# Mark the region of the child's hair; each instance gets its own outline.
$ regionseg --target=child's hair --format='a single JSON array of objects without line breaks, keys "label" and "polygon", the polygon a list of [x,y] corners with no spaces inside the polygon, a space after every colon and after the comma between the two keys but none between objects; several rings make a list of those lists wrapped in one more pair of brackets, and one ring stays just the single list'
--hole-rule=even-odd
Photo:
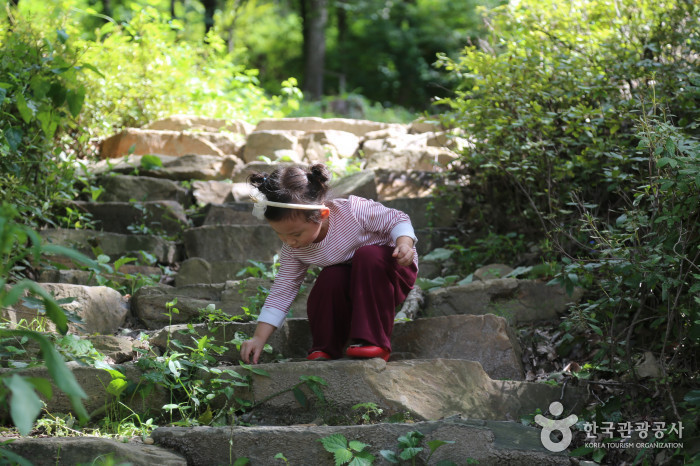
[{"label": "child's hair", "polygon": [[[329,169],[323,164],[316,164],[307,168],[298,166],[289,166],[276,169],[271,173],[254,173],[248,176],[248,182],[266,196],[269,201],[296,204],[322,204],[328,198],[329,190],[328,182],[331,176]],[[294,216],[303,215],[306,220],[317,223],[321,222],[321,215],[320,210],[309,210],[282,208],[268,205],[264,214],[266,219],[272,221],[280,221]]]}]

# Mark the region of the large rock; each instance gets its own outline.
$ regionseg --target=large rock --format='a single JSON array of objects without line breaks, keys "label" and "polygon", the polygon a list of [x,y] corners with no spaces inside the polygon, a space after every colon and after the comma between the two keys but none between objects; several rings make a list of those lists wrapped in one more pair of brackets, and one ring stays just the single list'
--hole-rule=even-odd
[{"label": "large rock", "polygon": [[272,261],[274,255],[278,253],[282,245],[275,232],[268,225],[208,225],[184,230],[183,240],[187,257],[201,257],[208,261],[244,261],[248,259],[260,261]]},{"label": "large rock", "polygon": [[487,374],[494,379],[503,379],[520,380],[524,379],[520,346],[510,326],[504,318],[489,314],[477,316],[470,315],[423,318],[395,325],[392,337],[393,359],[404,359],[462,359],[479,362]]},{"label": "large rock", "polygon": [[299,140],[304,152],[304,160],[310,164],[319,163],[337,162],[343,159],[354,156],[359,146],[359,138],[355,135],[346,131],[328,130],[322,131],[315,131],[304,134]]},{"label": "large rock", "polygon": [[158,201],[149,201],[128,203],[124,202],[89,202],[75,201],[71,204],[78,210],[90,214],[93,220],[97,222],[98,228],[104,231],[119,233],[128,233],[146,230],[156,233],[162,233],[168,235],[175,235],[188,225],[189,221],[182,205],[178,202],[170,200],[160,200]]},{"label": "large rock", "polygon": [[237,155],[242,147],[242,142],[232,134],[216,132],[201,132],[173,131],[127,128],[121,132],[103,140],[100,145],[100,157],[105,158],[114,158],[131,154],[135,155],[156,154],[167,154],[173,156],[180,156],[188,154],[209,155]]},{"label": "large rock", "polygon": [[333,434],[341,435],[349,441],[355,440],[368,445],[368,450],[382,465],[380,450],[397,451],[397,439],[415,430],[426,436],[420,446],[425,448],[417,457],[417,464],[426,464],[429,453],[428,442],[441,441],[454,442],[437,448],[430,459],[430,464],[437,464],[442,461],[450,461],[456,464],[504,465],[523,466],[540,465],[544,466],[569,465],[570,461],[566,454],[554,454],[544,449],[540,440],[540,430],[515,423],[466,420],[456,418],[440,421],[393,424],[386,423],[360,426],[311,426],[267,427],[169,427],[156,429],[152,435],[157,444],[180,452],[187,457],[188,464],[203,466],[229,464],[240,458],[247,458],[251,464],[270,465],[280,463],[275,457],[280,452],[291,465],[309,465],[334,464],[334,456],[325,450],[320,440]]},{"label": "large rock", "polygon": [[252,213],[253,203],[249,201],[247,202],[241,202],[222,204],[210,204],[203,209],[201,213],[203,216],[202,225],[267,225],[266,221],[253,216]]},{"label": "large rock", "polygon": [[301,117],[301,118],[264,119],[259,122],[254,130],[259,131],[265,131],[274,130],[293,131],[310,132],[315,131],[334,130],[348,132],[358,136],[363,136],[369,132],[388,128],[394,126],[402,126],[402,125],[383,123],[366,120],[362,120],[335,118]]},{"label": "large rock", "polygon": [[466,285],[429,289],[425,296],[425,315],[432,316],[462,314],[482,314],[491,313],[502,316],[512,322],[523,322],[552,319],[556,318],[582,297],[582,290],[576,289],[573,296],[568,296],[563,287],[556,285],[552,286],[538,280],[522,280],[511,278],[504,278],[484,281],[475,281]]},{"label": "large rock", "polygon": [[446,228],[453,227],[457,221],[461,206],[460,202],[449,203],[445,202],[444,198],[434,197],[423,197],[421,198],[400,198],[381,202],[386,206],[399,210],[409,215],[414,229],[441,228]]},{"label": "large rock", "polygon": [[[264,131],[256,130],[248,135],[243,153],[243,157],[244,162],[253,162],[258,160],[262,156],[275,160],[280,159],[279,155],[291,156],[293,162],[300,162],[303,155],[303,149],[298,139],[304,134],[296,131],[290,131],[270,130]],[[285,151],[281,154],[275,155],[280,151]]]},{"label": "large rock", "polygon": [[[519,343],[505,319],[490,314],[482,316],[452,316],[418,319],[414,321],[396,323],[392,337],[392,351],[391,361],[409,359],[461,359],[479,362],[490,377],[494,379],[520,380],[524,378]],[[193,331],[199,338],[206,335],[211,343],[224,346],[236,332],[251,337],[255,330],[256,323],[222,323],[211,326],[204,324],[195,325],[191,328],[186,325],[174,325],[162,329],[149,340],[152,345],[165,349],[168,341],[190,343]],[[262,355],[261,362],[271,362],[280,355],[284,358],[305,358],[312,342],[308,321],[303,318],[290,318],[274,332],[268,342],[274,351]],[[220,360],[236,364],[240,361],[240,354],[234,346],[220,356]]]},{"label": "large rock", "polygon": [[73,248],[91,257],[95,257],[93,250],[97,249],[112,259],[112,261],[124,256],[140,258],[140,251],[144,251],[154,256],[157,262],[165,264],[170,264],[180,260],[180,251],[177,243],[165,240],[159,236],[145,235],[129,235],[116,233],[100,232],[89,230],[50,229],[39,232],[46,242]]},{"label": "large rock", "polygon": [[143,129],[174,131],[184,131],[191,130],[209,132],[225,131],[238,134],[245,136],[254,129],[254,125],[242,120],[233,120],[212,118],[192,115],[174,115],[169,117],[155,121],[144,126]]},{"label": "large rock", "polygon": [[[232,280],[238,280],[240,271],[251,265],[247,260],[233,261],[208,261],[199,257],[192,257],[182,262],[175,278],[175,286],[180,287],[189,285],[200,284],[223,283]],[[271,266],[271,262],[266,262],[265,265]]]},{"label": "large rock", "polygon": [[4,443],[3,448],[28,460],[35,466],[76,465],[99,464],[120,464],[174,466],[187,466],[187,459],[182,455],[160,446],[144,444],[141,439],[131,439],[124,441],[106,438],[84,436],[86,437],[43,437],[21,438],[0,438],[0,442],[8,439],[9,443]]},{"label": "large rock", "polygon": [[267,424],[285,424],[292,420],[303,422],[321,414],[301,407],[292,392],[279,393],[297,384],[302,376],[311,375],[325,379],[324,396],[332,404],[317,408],[339,413],[348,412],[356,403],[375,403],[388,414],[410,412],[416,419],[433,420],[460,414],[471,419],[519,421],[522,416],[534,413],[539,409],[545,411],[551,402],[559,400],[567,410],[581,410],[586,400],[585,388],[568,386],[562,397],[561,387],[529,382],[491,379],[478,362],[454,359],[431,359],[388,362],[376,358],[371,360],[311,361],[257,365],[270,376],[252,375],[249,391],[243,392],[239,396],[259,402],[255,414]]},{"label": "large rock", "polygon": [[[201,312],[211,304],[225,313],[231,315],[245,315],[243,307],[261,307],[267,294],[259,289],[269,289],[272,282],[266,279],[249,278],[249,279],[204,285],[192,285],[180,287],[173,287],[165,285],[148,286],[140,288],[133,296],[131,306],[133,315],[138,318],[148,329],[156,329],[165,325],[192,322],[201,316]],[[305,316],[308,291],[302,291],[297,296],[292,305],[292,313],[296,316]],[[177,297],[177,303],[173,306],[178,309],[179,313],[172,313],[172,317],[165,315],[168,310],[166,304],[172,302]]]},{"label": "large rock", "polygon": [[375,180],[375,172],[371,170],[365,170],[331,181],[331,188],[333,196],[340,198],[346,198],[351,195],[362,197],[367,199],[378,200],[377,186]]},{"label": "large rock", "polygon": [[458,159],[458,155],[448,149],[429,146],[423,147],[409,147],[393,149],[394,148],[378,151],[373,151],[369,154],[365,155],[367,169],[381,169],[406,170],[413,169],[427,171],[438,171],[446,169],[452,162]]},{"label": "large rock", "polygon": [[117,173],[131,175],[138,174],[151,177],[182,181],[201,180],[228,180],[239,169],[243,163],[236,155],[219,155],[187,154],[179,156],[156,154],[151,155],[161,161],[160,165],[156,166],[150,163],[143,163],[143,156],[128,156],[96,162],[87,167],[88,171],[96,174]]},{"label": "large rock", "polygon": [[186,207],[191,204],[190,196],[187,190],[175,181],[143,176],[132,176],[116,174],[111,174],[100,178],[97,183],[103,188],[103,192],[98,199],[103,202],[128,202],[132,199],[141,202],[168,200],[178,202]]},{"label": "large rock", "polygon": [[445,178],[444,174],[430,170],[398,170],[389,168],[375,169],[375,182],[378,195],[381,201],[407,197],[414,198],[432,196],[439,194],[438,188],[450,185]]},{"label": "large rock", "polygon": [[279,168],[283,168],[291,166],[304,165],[292,162],[272,162],[270,163],[256,160],[247,163],[241,167],[233,174],[232,180],[236,183],[246,183],[250,174],[257,173],[270,173]]},{"label": "large rock", "polygon": [[[39,285],[46,290],[57,299],[74,298],[72,302],[60,305],[67,311],[74,314],[82,320],[82,324],[69,323],[69,331],[76,333],[94,334],[111,334],[117,331],[124,322],[129,311],[127,303],[118,291],[105,286],[88,286],[54,283],[43,283]],[[26,305],[21,300],[10,308],[1,310],[4,318],[15,324],[22,320],[31,321],[40,315],[34,305]],[[55,332],[55,326],[51,323],[47,323],[51,330]]]}]

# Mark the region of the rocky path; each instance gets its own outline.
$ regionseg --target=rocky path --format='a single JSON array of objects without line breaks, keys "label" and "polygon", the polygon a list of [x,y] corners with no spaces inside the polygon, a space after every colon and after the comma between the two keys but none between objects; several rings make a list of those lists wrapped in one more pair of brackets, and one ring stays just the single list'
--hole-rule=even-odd
[{"label": "rocky path", "polygon": [[[331,436],[365,444],[363,454],[350,449],[348,454],[375,456],[375,464],[388,464],[380,450],[400,452],[399,438],[415,431],[423,435],[417,464],[426,464],[431,440],[449,442],[436,449],[428,464],[449,461],[458,464],[569,464],[568,456],[549,452],[542,446],[539,430],[521,425],[520,419],[559,401],[571,412],[581,407],[586,395],[577,390],[524,381],[521,350],[512,328],[513,323],[551,318],[567,309],[572,299],[562,291],[537,281],[506,278],[488,268],[476,272],[473,283],[414,292],[402,309],[392,340],[394,351],[390,360],[310,362],[303,359],[311,342],[304,304],[313,277],[293,305],[292,316],[272,337],[270,352],[257,367],[241,366],[235,341],[252,334],[255,323],[227,319],[259,304],[271,282],[269,273],[280,243],[271,229],[251,216],[245,179],[252,170],[271,170],[273,164],[323,162],[348,175],[337,178],[333,187],[340,198],[352,194],[375,199],[409,213],[417,230],[419,255],[424,256],[452,235],[461,200],[445,175],[445,168],[469,142],[425,121],[402,125],[353,120],[309,118],[261,121],[258,125],[179,116],[117,134],[101,143],[103,160],[86,168],[102,191],[96,201],[76,201],[73,208],[92,217],[96,230],[50,229],[41,232],[45,241],[70,246],[111,265],[111,274],[77,269],[70,263],[42,270],[38,280],[58,298],[76,298],[64,307],[81,316],[82,325],[71,324],[71,332],[90,341],[122,376],[99,368],[71,363],[73,372],[89,396],[84,405],[99,420],[118,402],[144,420],[151,416],[160,426],[170,424],[162,406],[173,405],[172,389],[152,381],[188,368],[178,365],[146,369],[136,361],[145,354],[196,361],[197,375],[208,387],[231,386],[219,379],[244,381],[236,388],[199,401],[193,389],[189,398],[216,409],[237,403],[241,409],[209,426],[212,410],[201,410],[197,426],[158,427],[149,438],[117,440],[84,437],[19,439],[7,447],[36,464],[81,464],[108,456],[118,463],[176,465],[256,464],[332,465],[335,459],[319,440]],[[429,279],[449,274],[444,263],[422,259],[419,276]],[[68,413],[72,408],[57,390],[46,403],[49,413]],[[5,318],[15,322],[37,315],[31,306],[3,310]],[[122,386],[150,389],[114,392],[115,376]],[[244,278],[239,272],[248,266],[258,277]],[[45,376],[43,369],[27,369],[27,375]]]}]

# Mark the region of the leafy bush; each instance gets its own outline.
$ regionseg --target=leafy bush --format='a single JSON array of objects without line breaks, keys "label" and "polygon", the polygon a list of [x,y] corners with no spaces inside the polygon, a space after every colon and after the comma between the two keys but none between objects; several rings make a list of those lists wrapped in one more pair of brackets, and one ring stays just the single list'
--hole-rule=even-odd
[{"label": "leafy bush", "polygon": [[449,119],[474,137],[475,149],[462,157],[463,171],[471,177],[470,189],[488,202],[475,206],[474,220],[486,221],[495,233],[519,230],[528,237],[545,234],[562,267],[554,281],[571,290],[578,285],[587,289],[586,299],[562,322],[565,332],[588,332],[596,337],[583,340],[592,353],[591,365],[604,377],[616,376],[642,383],[635,369],[644,352],[652,351],[662,375],[653,381],[666,390],[652,390],[651,402],[641,405],[628,395],[625,415],[628,421],[651,415],[684,422],[691,437],[698,429],[692,412],[685,412],[678,396],[697,387],[697,351],[700,333],[700,285],[700,145],[697,139],[700,74],[696,63],[699,46],[698,5],[692,2],[612,1],[593,2],[523,1],[489,11],[484,17],[492,32],[488,43],[466,49],[458,61],[443,58],[441,63],[462,79],[457,96],[443,101],[453,109]]},{"label": "leafy bush", "polygon": [[85,114],[82,122],[85,127],[90,128],[98,135],[104,135],[127,126],[138,127],[160,117],[181,113],[204,115],[215,118],[237,118],[252,121],[265,117],[281,116],[278,112],[288,105],[294,106],[299,95],[292,81],[282,84],[287,97],[267,97],[258,85],[257,72],[236,64],[226,50],[225,44],[215,35],[210,35],[206,45],[178,40],[178,23],[167,22],[154,8],[144,8],[133,16],[129,23],[119,25],[108,21],[99,30],[95,41],[82,41],[79,45],[85,52],[84,58],[100,69],[101,73],[83,76],[87,90]]},{"label": "leafy bush", "polygon": [[0,195],[4,201],[18,207],[24,223],[36,226],[52,222],[50,212],[53,203],[74,197],[73,169],[66,159],[67,145],[61,143],[61,138],[76,127],[76,118],[81,112],[86,90],[79,80],[82,69],[75,50],[69,44],[68,36],[63,30],[49,28],[43,31],[18,16],[0,17],[0,48],[2,52],[0,60]]}]

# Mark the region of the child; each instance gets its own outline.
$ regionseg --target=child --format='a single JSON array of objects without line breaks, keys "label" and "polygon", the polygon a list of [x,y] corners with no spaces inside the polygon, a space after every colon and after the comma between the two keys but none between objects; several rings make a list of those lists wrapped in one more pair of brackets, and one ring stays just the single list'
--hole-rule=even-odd
[{"label": "child", "polygon": [[323,164],[317,164],[306,170],[299,167],[280,168],[269,174],[254,174],[249,176],[254,204],[253,214],[261,219],[265,218],[284,243],[281,249],[279,271],[259,316],[254,336],[241,345],[242,361],[256,363],[268,338],[284,321],[289,308],[299,289],[310,265],[323,266],[308,297],[307,310],[313,343],[306,359],[339,359],[349,339],[352,344],[345,351],[346,356],[364,358],[380,357],[387,361],[391,352],[390,338],[393,328],[395,307],[404,301],[415,282],[417,274],[417,257],[414,247],[417,240],[409,218],[404,212],[388,208],[374,201],[353,196],[346,199],[328,199],[330,172]]}]

